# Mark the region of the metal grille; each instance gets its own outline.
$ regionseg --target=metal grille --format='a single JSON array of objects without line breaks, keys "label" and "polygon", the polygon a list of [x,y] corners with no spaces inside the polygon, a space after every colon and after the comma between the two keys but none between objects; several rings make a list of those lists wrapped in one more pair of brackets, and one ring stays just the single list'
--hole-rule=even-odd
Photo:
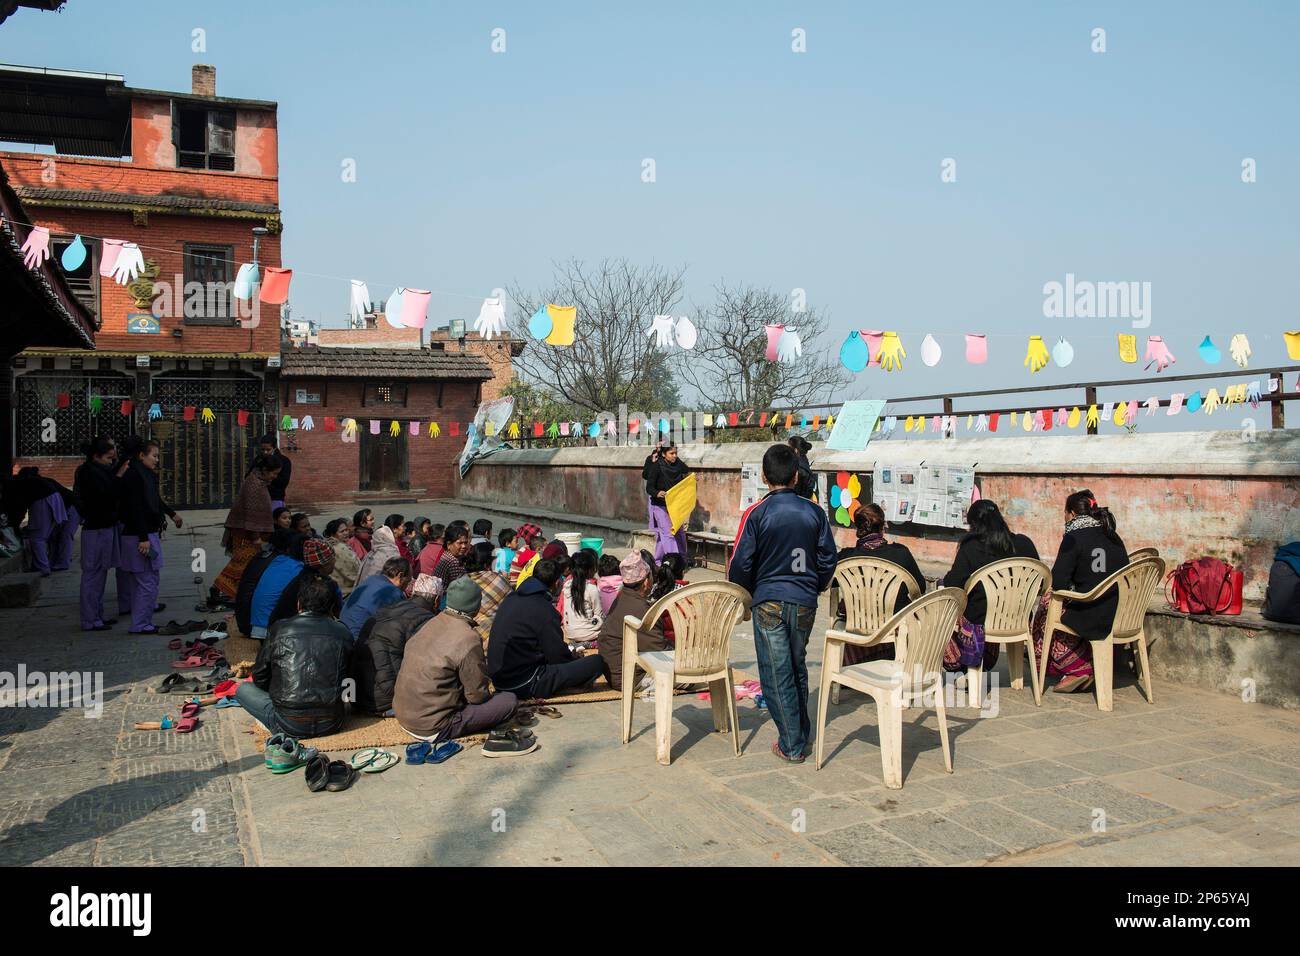
[{"label": "metal grille", "polygon": [[[83,442],[96,435],[108,435],[120,443],[133,432],[131,417],[122,415],[119,410],[122,399],[132,398],[133,382],[128,376],[98,375],[71,375],[51,376],[28,374],[17,378],[17,448],[19,457],[79,456]],[[47,430],[42,424],[48,417],[54,420],[53,441],[44,441]],[[68,393],[69,403],[66,408],[58,409],[57,396],[61,393]],[[103,400],[100,412],[93,415],[90,406],[93,397]]]},{"label": "metal grille", "polygon": [[[162,496],[174,507],[229,507],[255,453],[257,437],[269,430],[267,414],[260,412],[262,383],[259,379],[208,379],[155,377],[153,401],[160,404],[164,417],[150,424],[152,436],[159,442],[161,454],[160,473]],[[217,415],[212,425],[201,422],[201,411],[208,407]],[[195,420],[186,423],[182,417],[184,406],[195,407]],[[237,411],[249,411],[247,425],[238,425]]]}]

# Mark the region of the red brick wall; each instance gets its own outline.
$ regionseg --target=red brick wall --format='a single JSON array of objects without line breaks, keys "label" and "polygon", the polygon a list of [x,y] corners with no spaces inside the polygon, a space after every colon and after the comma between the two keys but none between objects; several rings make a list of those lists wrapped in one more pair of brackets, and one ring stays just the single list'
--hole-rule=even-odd
[{"label": "red brick wall", "polygon": [[[465,444],[464,431],[477,410],[475,382],[446,382],[441,407],[437,404],[438,382],[409,382],[407,406],[362,407],[363,379],[335,379],[326,383],[305,379],[285,379],[281,386],[281,413],[296,418],[311,414],[315,427],[309,431],[298,430],[293,437],[297,450],[290,449],[290,442],[282,439],[282,446],[294,465],[288,496],[293,507],[376,497],[376,492],[359,492],[361,432],[368,430],[370,418],[380,420],[385,431],[393,419],[401,421],[408,451],[408,470],[410,493],[422,499],[454,497],[458,483],[456,463]],[[299,405],[292,402],[297,387],[322,392],[323,405]],[[348,416],[358,421],[357,443],[341,442],[341,422]],[[331,433],[324,430],[324,417],[336,417],[340,430]],[[428,422],[437,421],[442,428],[439,438],[428,437]],[[409,420],[422,422],[419,437],[409,435]],[[450,422],[458,422],[460,435],[450,436]]]},{"label": "red brick wall", "polygon": [[396,328],[390,325],[385,318],[380,318],[374,328],[360,329],[319,329],[318,345],[332,347],[371,347],[394,348],[405,347],[418,349],[421,345],[421,330],[417,328]]},{"label": "red brick wall", "polygon": [[[121,239],[138,243],[146,262],[156,261],[160,270],[158,281],[166,281],[175,287],[177,273],[183,275],[183,250],[186,242],[213,243],[232,246],[234,259],[242,263],[252,258],[252,221],[149,213],[148,226],[134,226],[130,213],[44,207],[28,203],[27,210],[34,220],[54,232]],[[174,315],[160,318],[161,332],[155,336],[126,333],[127,315],[147,310],[138,309],[128,288],[102,276],[99,281],[99,313],[102,326],[95,339],[98,350],[193,354],[208,352],[279,354],[279,307],[262,305],[257,328],[200,326],[184,322],[177,307]],[[259,245],[259,258],[263,265],[280,265],[281,236],[269,235]],[[182,327],[183,338],[173,338],[172,329]]]},{"label": "red brick wall", "polygon": [[[483,383],[483,401],[487,401],[500,397],[503,391],[514,379],[510,342],[508,338],[496,337],[491,340],[485,340],[478,333],[470,332],[465,336],[465,353],[480,355],[486,359],[493,368],[494,378]],[[448,351],[457,351],[458,345],[450,340],[447,330],[434,330],[429,333],[429,340],[447,342]]]},{"label": "red brick wall", "polygon": [[[95,190],[134,195],[167,195],[223,199],[279,205],[278,178],[273,174],[257,174],[176,168],[173,164],[158,165],[68,156],[55,156],[22,152],[0,152],[0,157],[13,185],[46,188]],[[263,156],[258,161],[259,166],[268,165],[269,161]],[[169,139],[165,151],[175,155]]]}]

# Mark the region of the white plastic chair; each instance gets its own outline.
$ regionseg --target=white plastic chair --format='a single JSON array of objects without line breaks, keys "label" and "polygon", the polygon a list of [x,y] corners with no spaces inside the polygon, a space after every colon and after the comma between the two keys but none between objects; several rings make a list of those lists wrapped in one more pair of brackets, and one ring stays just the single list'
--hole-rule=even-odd
[{"label": "white plastic chair", "polygon": [[[838,600],[843,599],[845,606],[845,621],[843,629],[828,629],[826,637],[846,632],[852,635],[865,636],[875,634],[893,614],[898,596],[905,586],[910,599],[914,600],[924,593],[924,588],[910,573],[900,566],[885,560],[868,556],[855,556],[838,562],[829,594],[831,618],[837,622]],[[831,702],[838,705],[840,686],[837,682],[832,689]],[[823,669],[828,665],[824,644]],[[889,635],[884,640],[893,640]]]},{"label": "white plastic chair", "polygon": [[[623,622],[622,691],[622,743],[629,743],[636,686],[635,672],[638,665],[655,678],[656,761],[663,765],[671,764],[671,725],[674,685],[679,682],[708,682],[716,731],[733,733],[736,756],[740,755],[739,728],[734,695],[734,677],[729,659],[731,633],[739,622],[750,618],[751,595],[743,588],[730,582],[695,582],[668,594],[652,605],[642,619],[627,615]],[[644,627],[648,631],[666,612],[670,618],[675,636],[674,650],[638,652],[638,635]]]},{"label": "white plastic chair", "polygon": [[[816,750],[816,768],[822,768],[828,693],[834,683],[841,683],[871,696],[876,702],[884,785],[892,790],[903,788],[901,736],[903,710],[909,701],[925,707],[931,699],[937,713],[945,770],[953,772],[946,721],[944,674],[942,668],[943,652],[965,607],[966,593],[960,588],[944,588],[919,598],[885,622],[877,633],[865,637],[841,631],[827,642],[827,653],[834,656],[833,667],[823,666],[818,711]],[[844,644],[870,645],[893,638],[896,660],[879,660],[839,668],[838,664]]]},{"label": "white plastic chair", "polygon": [[1154,547],[1145,547],[1136,550],[1128,554],[1128,560],[1130,564],[1144,557],[1160,557],[1159,550]]},{"label": "white plastic chair", "polygon": [[1088,603],[1098,600],[1113,588],[1118,588],[1118,604],[1110,633],[1103,639],[1090,640],[1098,710],[1109,712],[1113,710],[1114,646],[1137,643],[1139,682],[1149,703],[1154,703],[1153,685],[1143,624],[1149,604],[1165,573],[1165,562],[1157,557],[1144,557],[1127,565],[1109,576],[1085,594],[1069,591],[1054,591],[1049,602],[1044,631],[1044,646],[1040,661],[1040,684],[1045,685],[1047,664],[1050,659],[1050,643],[1056,630],[1076,636],[1076,632],[1062,623],[1061,618],[1065,601]]},{"label": "white plastic chair", "polygon": [[[1041,689],[1032,638],[1032,619],[1043,593],[1050,587],[1051,571],[1043,561],[1025,558],[1010,558],[993,562],[981,568],[968,579],[964,588],[968,598],[976,587],[982,585],[987,603],[984,630],[985,642],[1003,645],[1007,655],[1011,688],[1022,690],[1024,658],[1019,645],[1023,643],[1029,652],[1031,681],[1035,703],[1041,705]],[[981,707],[984,690],[983,663],[967,669],[967,683],[970,706]]]}]

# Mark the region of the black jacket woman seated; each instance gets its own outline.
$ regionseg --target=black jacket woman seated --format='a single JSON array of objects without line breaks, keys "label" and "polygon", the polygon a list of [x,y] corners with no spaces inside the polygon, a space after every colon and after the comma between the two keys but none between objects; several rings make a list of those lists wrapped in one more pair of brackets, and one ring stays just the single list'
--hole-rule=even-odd
[{"label": "black jacket woman seated", "polygon": [[[967,514],[969,533],[961,539],[952,567],[943,579],[943,586],[964,588],[971,576],[984,567],[997,561],[1015,557],[1038,559],[1039,554],[1032,540],[1024,535],[1011,532],[997,505],[991,500],[984,499],[971,504]],[[999,652],[998,644],[986,644],[984,640],[984,623],[987,610],[987,600],[982,584],[969,594],[965,611],[944,653],[944,670],[965,672],[967,667],[980,665],[986,672],[996,664]]]},{"label": "black jacket woman seated", "polygon": [[[909,549],[900,543],[887,541],[884,534],[886,521],[883,511],[876,503],[867,503],[859,506],[853,518],[857,539],[856,546],[840,549],[836,561],[857,557],[872,557],[896,564],[911,575],[923,593],[925,585],[925,579]],[[847,665],[881,659],[893,659],[894,646],[891,642],[870,647],[845,644],[843,651],[843,664]],[[922,596],[921,592],[912,594],[909,585],[902,585],[891,614],[901,610],[910,602]],[[845,616],[844,601],[840,600],[835,628],[843,627]]]},{"label": "black jacket woman seated", "polygon": [[[1086,593],[1112,574],[1128,564],[1127,549],[1116,531],[1116,523],[1108,509],[1099,506],[1090,491],[1084,490],[1068,496],[1065,506],[1065,533],[1052,570],[1052,589]],[[1055,630],[1052,638],[1046,673],[1062,677],[1053,690],[1064,693],[1087,690],[1093,682],[1090,640],[1104,639],[1111,630],[1118,604],[1118,589],[1113,588],[1097,600],[1086,603],[1068,603],[1062,614],[1062,623],[1079,636]],[[1035,619],[1033,631],[1036,657],[1041,660],[1046,604],[1046,598]]]}]

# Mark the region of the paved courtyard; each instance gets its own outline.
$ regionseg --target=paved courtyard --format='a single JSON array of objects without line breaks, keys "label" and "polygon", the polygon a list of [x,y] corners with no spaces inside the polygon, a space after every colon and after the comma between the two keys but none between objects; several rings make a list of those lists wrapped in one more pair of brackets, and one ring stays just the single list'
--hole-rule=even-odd
[{"label": "paved courtyard", "polygon": [[[1100,714],[1091,695],[1046,695],[1039,709],[1028,691],[1001,690],[996,717],[968,708],[950,710],[956,773],[944,774],[933,712],[909,711],[904,724],[904,790],[883,788],[874,706],[850,691],[831,710],[825,767],[783,765],[768,752],[775,735],[771,720],[750,701],[739,703],[743,756],[735,758],[729,736],[713,733],[710,705],[691,696],[676,699],[672,767],[655,764],[652,705],[638,703],[631,745],[620,745],[617,703],[574,704],[536,726],[540,750],[516,760],[486,760],[472,747],[439,766],[398,766],[380,775],[364,775],[346,793],[309,793],[300,772],[276,777],[265,770],[242,710],[205,711],[200,729],[189,735],[131,729],[177,708],[177,699],[148,693],[171,668],[165,637],[127,637],[124,623],[105,634],[81,634],[76,624],[76,570],[47,578],[38,607],[0,611],[0,671],[99,671],[105,684],[102,716],[87,719],[80,709],[0,708],[0,864],[152,864],[907,865],[911,864],[1114,865],[1294,865],[1300,862],[1300,714],[1160,682],[1155,706],[1147,704],[1127,673],[1117,677],[1114,713]],[[219,548],[221,512],[191,512],[184,531],[167,533],[159,623],[200,617],[192,608],[203,590],[190,569],[191,548],[206,548],[209,581],[225,560]],[[756,676],[751,630],[738,627],[731,656],[738,667]],[[399,507],[442,521],[461,512],[451,504]],[[826,615],[820,614],[812,646],[814,689]]]}]

